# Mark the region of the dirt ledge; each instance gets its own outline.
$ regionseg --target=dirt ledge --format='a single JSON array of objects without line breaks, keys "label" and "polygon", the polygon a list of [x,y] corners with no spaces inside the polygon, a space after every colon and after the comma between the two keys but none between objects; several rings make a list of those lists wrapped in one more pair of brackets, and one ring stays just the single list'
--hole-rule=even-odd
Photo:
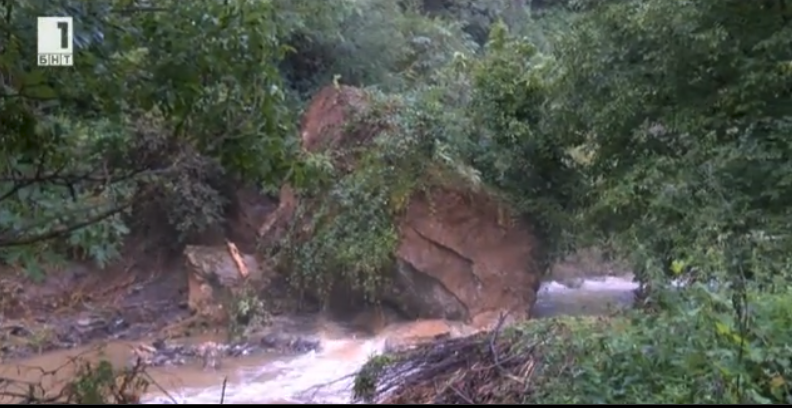
[{"label": "dirt ledge", "polygon": [[102,270],[87,264],[74,263],[49,273],[44,282],[33,282],[22,273],[7,268],[0,270],[0,285],[4,288],[0,305],[0,362],[11,362],[48,351],[71,348],[99,341],[112,340],[136,340],[162,332],[189,315],[186,302],[186,277],[180,266],[172,265],[154,271],[141,268],[117,266]]}]

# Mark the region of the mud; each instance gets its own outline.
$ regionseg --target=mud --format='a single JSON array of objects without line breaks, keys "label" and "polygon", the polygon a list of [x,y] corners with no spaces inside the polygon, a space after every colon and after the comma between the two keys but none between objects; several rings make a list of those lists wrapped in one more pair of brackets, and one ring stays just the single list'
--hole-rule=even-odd
[{"label": "mud", "polygon": [[132,267],[99,270],[89,265],[74,264],[66,268],[51,271],[43,282],[35,282],[18,271],[0,270],[0,284],[4,290],[0,295],[0,361],[7,362],[25,358],[48,351],[71,348],[100,341],[117,340],[134,340],[154,335],[174,336],[188,334],[190,328],[168,331],[189,315],[186,302],[186,277],[180,268],[166,268],[153,273]]},{"label": "mud", "polygon": [[115,353],[115,363],[130,366],[142,361],[147,367],[198,367],[220,370],[222,365],[241,357],[259,359],[274,355],[285,356],[302,354],[320,349],[320,340],[305,333],[316,332],[316,318],[301,319],[296,316],[274,317],[268,326],[248,335],[246,340],[229,342],[225,327],[213,326],[189,314],[187,302],[187,271],[175,262],[172,267],[155,269],[131,268],[110,268],[103,270],[87,265],[73,264],[68,268],[52,271],[43,282],[34,282],[23,274],[0,269],[0,288],[6,289],[0,300],[0,364],[11,366],[38,361],[48,356],[60,361],[59,353],[95,347],[114,350],[113,346],[123,344],[123,351]]},{"label": "mud", "polygon": [[[191,321],[187,305],[187,273],[181,261],[164,262],[159,259],[146,260],[146,255],[126,256],[121,263],[102,270],[88,263],[72,263],[67,267],[51,268],[43,282],[35,282],[21,272],[0,267],[0,362],[11,362],[54,350],[73,348],[102,341],[134,341],[148,339],[147,344],[152,345],[155,340],[165,341],[210,333],[217,330],[198,320]],[[298,333],[307,333],[314,329],[303,327],[288,327],[288,325],[305,326],[298,317],[278,320],[268,338],[266,332],[258,337],[258,348],[281,353],[303,352],[313,350],[315,339],[298,337]],[[613,273],[606,267],[601,255],[585,252],[583,258],[564,263],[554,271],[553,278],[562,281],[588,276]],[[175,356],[176,360],[192,358],[189,349],[183,357]],[[536,312],[541,315],[543,305],[539,302]]]}]

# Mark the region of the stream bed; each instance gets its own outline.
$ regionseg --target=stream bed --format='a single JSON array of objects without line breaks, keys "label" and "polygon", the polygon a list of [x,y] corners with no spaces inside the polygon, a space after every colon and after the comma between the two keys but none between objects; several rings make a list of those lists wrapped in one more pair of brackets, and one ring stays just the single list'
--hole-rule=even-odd
[{"label": "stream bed", "polygon": [[[174,367],[153,367],[147,371],[152,381],[148,395],[144,396],[143,404],[219,404],[222,398],[224,404],[350,404],[352,376],[370,357],[383,351],[388,339],[401,333],[419,334],[423,330],[432,330],[432,322],[425,321],[399,324],[386,328],[380,335],[370,336],[337,323],[306,324],[297,329],[299,333],[320,339],[321,350],[298,355],[268,353],[224,359],[219,369],[209,371],[197,364]],[[636,285],[630,277],[583,278],[570,286],[552,281],[543,284],[532,312],[534,318],[544,318],[561,315],[592,315],[608,313],[614,308],[631,305]],[[93,353],[115,364],[124,364],[131,357],[132,343],[118,341],[90,347],[50,352],[14,364],[0,365],[0,378],[41,378],[42,369],[51,370],[64,365],[74,356]],[[192,342],[221,341],[205,337],[188,340]],[[59,378],[50,378],[46,381],[57,382]]]},{"label": "stream bed", "polygon": [[[355,333],[347,333],[346,338],[322,338],[323,350],[291,358],[275,357],[255,368],[240,369],[238,380],[227,384],[224,396],[225,403],[250,403],[269,404],[282,403],[303,404],[307,403],[342,404],[350,402],[351,377],[369,357],[382,351],[386,340],[384,336],[365,338],[353,338]],[[637,286],[630,277],[606,277],[580,280],[573,285],[568,286],[552,281],[545,283],[540,290],[533,312],[535,318],[543,318],[561,315],[593,315],[607,313],[617,307],[629,306],[633,298],[633,292]],[[221,375],[217,375],[219,381],[213,386],[187,386],[171,392],[172,397],[180,403],[205,404],[218,403],[223,392]],[[156,395],[146,401],[150,403],[168,403],[168,398],[162,395]]]}]

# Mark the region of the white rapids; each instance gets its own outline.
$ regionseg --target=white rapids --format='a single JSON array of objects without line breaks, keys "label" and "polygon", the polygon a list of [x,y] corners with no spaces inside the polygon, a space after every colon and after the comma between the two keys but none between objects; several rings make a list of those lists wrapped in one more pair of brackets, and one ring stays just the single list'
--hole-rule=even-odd
[{"label": "white rapids", "polygon": [[[325,339],[322,343],[322,350],[295,357],[275,356],[255,366],[240,367],[224,388],[222,381],[210,386],[184,386],[167,392],[153,393],[143,401],[150,404],[176,403],[183,404],[219,404],[222,396],[224,404],[351,404],[352,375],[372,356],[382,352],[386,339],[381,337],[358,339],[351,335],[345,339]],[[606,313],[616,307],[623,307],[631,304],[637,284],[629,277],[604,277],[579,280],[576,284],[568,286],[554,281],[543,284],[533,311],[534,317],[539,318],[560,315],[585,315]]]}]

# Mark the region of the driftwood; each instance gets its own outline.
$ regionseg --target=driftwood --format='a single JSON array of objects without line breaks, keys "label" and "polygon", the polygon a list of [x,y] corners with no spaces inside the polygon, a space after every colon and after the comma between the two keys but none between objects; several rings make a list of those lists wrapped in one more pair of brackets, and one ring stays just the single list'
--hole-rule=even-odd
[{"label": "driftwood", "polygon": [[451,339],[418,346],[393,356],[374,358],[358,373],[355,383],[355,399],[383,404],[521,404],[526,393],[530,391],[531,378],[540,362],[537,347],[543,342],[535,337],[526,338],[516,333],[504,333],[503,326],[506,316],[502,315],[497,325],[493,331],[462,338]]},{"label": "driftwood", "polygon": [[235,244],[229,241],[226,241],[228,251],[234,262],[236,266],[241,279],[244,280],[249,276],[249,271],[238,249]]}]

